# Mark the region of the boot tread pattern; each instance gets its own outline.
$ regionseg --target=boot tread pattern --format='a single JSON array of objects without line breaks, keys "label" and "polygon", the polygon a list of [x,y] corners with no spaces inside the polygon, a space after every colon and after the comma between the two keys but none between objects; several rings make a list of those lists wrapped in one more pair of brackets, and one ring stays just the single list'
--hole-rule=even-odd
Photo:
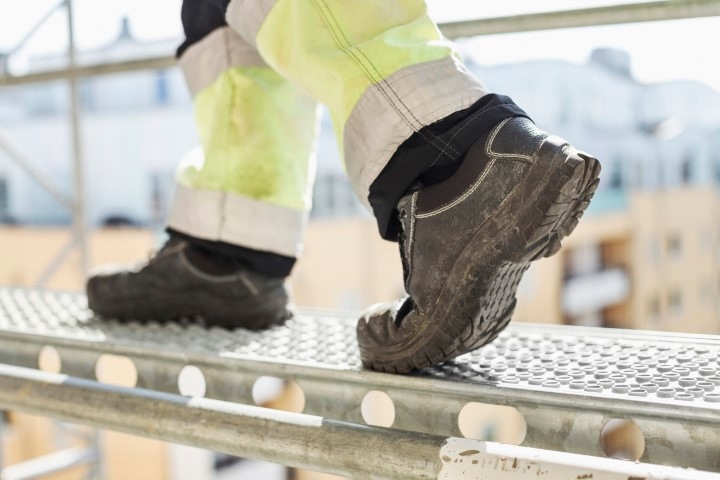
[{"label": "boot tread pattern", "polygon": [[[599,182],[600,164],[596,159],[573,149],[569,149],[568,156],[560,167],[561,171],[544,189],[540,197],[515,220],[516,228],[510,229],[507,238],[498,239],[498,243],[505,242],[513,253],[509,259],[500,259],[493,264],[483,266],[472,271],[465,280],[466,284],[460,290],[466,295],[459,295],[454,306],[457,314],[434,339],[434,341],[404,360],[388,362],[371,361],[364,365],[369,368],[392,373],[404,373],[425,368],[454,358],[492,342],[509,325],[516,303],[516,293],[523,274],[533,261],[552,256],[560,250],[562,240],[575,229],[597,188]],[[480,284],[487,286],[481,290]]]}]

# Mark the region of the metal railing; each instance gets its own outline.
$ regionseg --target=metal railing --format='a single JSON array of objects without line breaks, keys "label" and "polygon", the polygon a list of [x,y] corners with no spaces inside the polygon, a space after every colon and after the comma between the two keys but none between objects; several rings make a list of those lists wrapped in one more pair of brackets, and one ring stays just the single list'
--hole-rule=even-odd
[{"label": "metal railing", "polygon": [[[71,211],[73,220],[73,234],[70,240],[63,246],[41,274],[36,282],[36,286],[41,287],[51,278],[71,251],[78,247],[80,254],[80,268],[83,273],[87,273],[89,265],[88,234],[86,222],[84,197],[85,187],[83,175],[84,158],[82,144],[82,133],[80,125],[80,111],[78,93],[77,76],[67,75],[62,78],[67,81],[70,94],[69,114],[71,139],[71,154],[74,183],[74,195],[70,198],[61,192],[53,180],[40,169],[30,156],[25,153],[20,146],[16,145],[6,131],[0,129],[0,148],[41,186],[63,206]],[[45,12],[41,17],[9,52],[4,57],[5,67],[13,54],[19,51],[48,20],[58,11],[65,9],[67,18],[68,46],[67,54],[68,62],[67,71],[72,71],[76,65],[75,29],[73,7],[73,0],[61,0]]]},{"label": "metal railing", "polygon": [[[720,0],[669,0],[635,4],[625,4],[603,7],[537,13],[442,23],[439,26],[444,35],[451,39],[466,37],[558,29],[685,19],[720,16]],[[173,52],[155,57],[134,59],[117,62],[78,66],[70,65],[63,69],[35,72],[17,76],[10,75],[0,76],[0,86],[22,85],[26,84],[152,69],[165,69],[174,66],[176,62]]]},{"label": "metal railing", "polygon": [[[16,145],[4,130],[0,130],[0,148],[47,191],[58,203],[71,211],[73,220],[73,235],[49,263],[36,281],[36,285],[43,286],[53,276],[72,250],[79,248],[80,268],[84,273],[88,271],[89,265],[88,236],[85,213],[84,193],[85,189],[83,168],[84,161],[78,92],[78,77],[67,77],[70,99],[71,153],[74,182],[74,195],[70,197],[66,196],[50,177],[45,174],[20,147]],[[86,446],[70,448],[31,459],[12,466],[4,468],[3,460],[0,456],[0,480],[29,480],[64,471],[80,465],[88,465],[87,479],[103,479],[102,471],[103,466],[98,432],[93,431],[84,440]],[[47,21],[58,11],[64,8],[67,16],[68,48],[67,52],[68,66],[72,70],[76,62],[75,30],[73,0],[61,0],[47,11],[6,55],[3,60],[7,62],[14,53],[20,50]]]}]

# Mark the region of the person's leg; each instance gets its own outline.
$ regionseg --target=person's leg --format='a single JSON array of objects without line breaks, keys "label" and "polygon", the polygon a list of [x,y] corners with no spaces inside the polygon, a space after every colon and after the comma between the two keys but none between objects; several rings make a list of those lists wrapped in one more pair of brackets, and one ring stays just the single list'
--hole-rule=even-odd
[{"label": "person's leg", "polygon": [[193,97],[197,126],[202,146],[189,154],[180,166],[168,220],[169,242],[153,260],[134,271],[112,270],[94,275],[88,282],[88,298],[91,309],[102,315],[125,318],[169,318],[200,315],[209,323],[230,326],[264,327],[287,317],[288,296],[283,283],[301,250],[303,233],[311,200],[317,110],[315,101],[268,67],[253,48],[224,23],[225,1],[219,0],[184,0],[182,17],[187,39],[178,50],[179,60]]},{"label": "person's leg", "polygon": [[347,170],[358,196],[374,211],[382,237],[399,240],[409,298],[371,308],[358,322],[358,340],[364,366],[387,371],[404,372],[447,360],[489,342],[507,325],[514,307],[517,284],[530,261],[557,252],[561,239],[574,228],[596,186],[599,169],[597,161],[538,129],[509,98],[491,94],[465,68],[454,45],[443,39],[435,23],[428,17],[424,0],[365,0],[359,3],[342,0],[231,0],[226,19],[248,42],[254,42],[265,61],[287,78],[301,86],[329,108],[341,143]]}]

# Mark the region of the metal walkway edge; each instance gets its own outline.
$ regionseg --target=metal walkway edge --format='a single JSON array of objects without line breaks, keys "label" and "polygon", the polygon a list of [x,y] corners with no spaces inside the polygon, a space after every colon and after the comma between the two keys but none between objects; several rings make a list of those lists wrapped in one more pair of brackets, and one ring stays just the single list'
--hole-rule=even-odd
[{"label": "metal walkway edge", "polygon": [[482,478],[497,480],[516,480],[543,477],[555,480],[593,479],[598,480],[719,480],[720,475],[706,472],[570,454],[391,429],[371,427],[325,419],[315,416],[285,412],[203,398],[189,398],[145,390],[107,386],[90,381],[18,367],[0,366],[0,404],[38,414],[51,415],[97,427],[132,433],[156,439],[204,447],[222,452],[342,475],[357,479],[409,480],[416,479],[475,480]]},{"label": "metal walkway edge", "polygon": [[[416,431],[418,439],[459,437],[458,414],[468,401],[513,406],[525,417],[527,432],[522,446],[603,457],[599,440],[601,428],[612,418],[631,419],[643,432],[646,446],[641,462],[720,472],[720,337],[521,324],[514,324],[491,345],[446,364],[406,377],[361,370],[355,339],[355,319],[319,314],[302,314],[285,325],[265,332],[232,331],[173,324],[124,324],[92,318],[81,295],[17,289],[0,289],[0,363],[36,369],[40,351],[46,344],[56,348],[62,360],[62,373],[95,381],[95,364],[102,353],[126,356],[136,364],[139,390],[116,390],[124,395],[147,390],[170,393],[179,400],[178,375],[185,365],[195,365],[205,375],[207,398],[252,406],[252,386],[259,376],[272,376],[295,380],[303,390],[306,399],[303,420],[324,416],[323,422],[349,422],[364,432],[387,431],[364,426],[359,404],[369,390],[385,391],[395,403],[396,416],[391,431]],[[10,393],[18,381],[4,369],[0,373],[0,405],[16,408],[23,404]],[[26,381],[39,392],[53,382],[39,377]],[[43,402],[35,401],[34,412],[41,413]],[[190,407],[200,399],[182,400]],[[50,404],[63,411],[54,399]]]}]

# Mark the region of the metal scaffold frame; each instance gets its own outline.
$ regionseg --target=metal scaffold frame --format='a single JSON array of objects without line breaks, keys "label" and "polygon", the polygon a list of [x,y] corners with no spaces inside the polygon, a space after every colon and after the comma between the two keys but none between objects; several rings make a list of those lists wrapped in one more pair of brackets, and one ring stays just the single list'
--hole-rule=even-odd
[{"label": "metal scaffold frame", "polygon": [[[415,438],[458,439],[462,436],[460,421],[464,407],[475,402],[515,408],[525,421],[525,433],[518,459],[526,454],[561,460],[562,452],[582,456],[584,464],[608,467],[600,440],[603,428],[616,418],[636,424],[645,442],[640,461],[665,468],[666,478],[693,478],[694,472],[671,467],[686,467],[702,470],[706,478],[716,478],[711,472],[720,472],[720,341],[717,337],[524,324],[512,324],[492,345],[447,363],[405,377],[362,370],[355,337],[355,317],[303,312],[284,325],[262,332],[207,329],[199,325],[125,323],[94,318],[81,295],[18,289],[0,289],[0,363],[37,370],[43,351],[53,348],[64,377],[45,377],[40,373],[23,370],[18,375],[0,376],[0,406],[23,408],[93,425],[130,400],[112,400],[103,396],[125,391],[97,384],[104,355],[120,356],[135,369],[137,391],[126,392],[172,403],[138,411],[135,418],[118,421],[125,431],[292,465],[309,465],[284,452],[300,443],[308,450],[349,455],[345,450],[327,450],[322,438],[336,434],[336,426],[349,433],[344,442],[335,437],[332,442],[363,455],[369,442],[354,431],[381,433],[385,430],[370,429],[360,407],[369,392],[383,392],[392,401],[395,414],[390,436],[399,435],[412,445]],[[301,432],[291,425],[277,424],[254,445],[249,431],[236,429],[235,435],[208,443],[206,436],[193,437],[194,423],[185,422],[187,438],[158,436],[158,423],[177,412],[180,405],[194,409],[203,396],[226,412],[228,404],[255,405],[253,393],[256,382],[265,376],[294,381],[303,393],[304,405],[297,420],[315,422],[317,428]],[[352,478],[439,478],[403,476],[417,473],[402,450],[386,467],[368,461]],[[204,388],[194,399],[180,397],[183,371],[190,366],[200,371]],[[325,459],[312,468],[335,473],[342,459]],[[211,430],[236,420],[211,415],[203,420]],[[45,378],[65,386],[79,385],[83,388],[40,390]],[[241,412],[252,417],[275,414],[239,407]],[[494,471],[493,461],[477,458],[487,474]],[[484,449],[472,442],[461,452]],[[91,414],[90,404],[97,406],[103,414]],[[452,440],[450,444],[465,445],[465,440]],[[394,477],[384,469],[398,468]],[[102,427],[116,428],[109,419]],[[344,468],[356,468],[354,459]],[[27,381],[27,391],[18,387]]]},{"label": "metal scaffold frame", "polygon": [[55,416],[67,420],[170,442],[199,446],[234,455],[265,460],[299,468],[306,468],[357,479],[411,480],[422,479],[468,480],[482,478],[513,480],[545,476],[554,480],[585,478],[607,480],[650,479],[719,480],[720,474],[556,452],[422,433],[360,425],[313,416],[202,398],[189,398],[165,393],[103,385],[90,381],[17,367],[0,366],[0,405],[32,413]]},{"label": "metal scaffold frame", "polygon": [[[73,222],[73,233],[70,239],[58,252],[38,278],[35,285],[39,287],[44,286],[61,266],[71,251],[77,248],[79,252],[80,266],[82,272],[87,273],[89,266],[88,232],[86,223],[84,193],[85,189],[84,176],[84,161],[78,91],[78,77],[67,77],[70,100],[69,111],[72,167],[74,180],[74,194],[70,199],[56,186],[54,180],[45,174],[41,168],[36,167],[31,158],[18,146],[14,143],[11,137],[4,129],[0,129],[0,148],[41,186],[63,206],[71,210]],[[84,438],[85,447],[72,447],[4,468],[4,460],[0,447],[0,480],[28,480],[67,470],[80,465],[88,465],[87,479],[103,478],[102,471],[103,467],[98,432],[92,432],[88,438]],[[69,69],[73,69],[76,64],[75,30],[73,0],[61,0],[46,11],[41,17],[4,58],[6,63],[12,54],[20,50],[46,22],[59,10],[65,9],[67,20],[68,43],[67,56]]]},{"label": "metal scaffold frame", "polygon": [[[60,204],[71,211],[73,222],[73,235],[50,262],[36,282],[36,287],[43,287],[52,277],[71,251],[78,247],[81,272],[87,273],[89,265],[88,232],[86,223],[84,195],[85,189],[84,178],[84,160],[80,119],[80,109],[77,84],[80,77],[69,75],[62,78],[67,81],[70,99],[69,113],[74,194],[69,199],[49,176],[16,144],[4,129],[0,129],[0,149],[28,174]],[[68,43],[67,56],[67,68],[63,71],[72,71],[76,66],[75,27],[73,8],[73,0],[61,0],[46,11],[41,17],[10,51],[4,57],[5,64],[0,66],[5,67],[13,54],[19,51],[48,20],[58,11],[65,9],[67,20]],[[1,79],[12,77],[0,76]]]},{"label": "metal scaffold frame", "polygon": [[[701,346],[691,352],[679,350],[652,365],[637,357],[637,365],[614,364],[585,382],[580,375],[590,375],[579,359],[573,360],[577,370],[541,371],[542,359],[531,349],[545,341],[525,343],[535,367],[512,366],[517,376],[505,375],[508,367],[472,360],[416,377],[392,377],[358,370],[357,364],[334,369],[331,362],[317,366],[311,358],[289,360],[281,354],[271,358],[246,352],[175,350],[135,341],[132,329],[98,329],[92,321],[51,309],[42,311],[31,326],[15,329],[10,322],[0,327],[0,361],[16,366],[0,366],[0,407],[57,417],[66,420],[229,453],[359,478],[477,478],[481,475],[510,480],[545,474],[552,478],[628,479],[639,478],[715,479],[720,475],[659,465],[633,463],[603,458],[593,433],[610,418],[627,418],[642,427],[648,447],[642,461],[681,464],[720,472],[720,413],[718,406],[720,377],[714,373],[704,377],[720,348],[716,339],[687,336],[675,341],[653,333],[653,338],[672,347],[686,341]],[[84,202],[84,165],[77,81],[83,77],[173,67],[176,62],[171,53],[158,57],[89,65],[77,65],[72,0],[62,0],[47,11],[9,54],[17,52],[52,15],[64,8],[67,14],[68,50],[65,69],[0,76],[0,87],[61,80],[67,81],[70,98],[69,112],[75,193],[69,198],[6,133],[0,130],[0,148],[73,214],[73,237],[38,279],[37,286],[45,285],[73,249],[79,247],[81,270],[87,271],[89,257]],[[446,36],[452,38],[564,28],[720,16],[720,0],[670,0],[446,23],[439,26]],[[457,413],[465,402],[484,401],[516,407],[527,419],[526,448],[458,438]],[[305,414],[272,411],[239,403],[251,403],[248,392],[259,373],[294,379],[305,389],[307,404]],[[101,463],[96,436],[87,448],[69,449],[2,470],[1,480],[22,480],[88,463],[95,468],[89,473],[98,477]],[[108,386],[95,382],[94,365],[103,351],[131,357],[138,370],[139,388],[133,389]],[[392,430],[364,425],[356,409],[350,410],[370,388],[388,392],[397,406],[398,416]],[[191,361],[204,371],[209,399],[178,396],[177,373]],[[62,354],[64,375],[36,371],[38,350],[51,344]],[[578,338],[592,337],[608,340],[613,352],[622,352],[618,333],[576,330]],[[657,382],[677,383],[677,388],[641,388],[642,368],[657,369]],[[49,334],[42,324],[71,319],[71,330],[58,335]],[[192,339],[216,339],[216,332],[198,333],[189,329]],[[553,330],[539,330],[534,333],[552,343]],[[483,376],[504,374],[505,384]],[[563,383],[554,379],[574,375],[579,377]],[[87,333],[107,335],[102,343]],[[20,318],[6,308],[6,320]],[[594,352],[602,356],[603,342]],[[140,326],[143,336],[153,331]]]}]

